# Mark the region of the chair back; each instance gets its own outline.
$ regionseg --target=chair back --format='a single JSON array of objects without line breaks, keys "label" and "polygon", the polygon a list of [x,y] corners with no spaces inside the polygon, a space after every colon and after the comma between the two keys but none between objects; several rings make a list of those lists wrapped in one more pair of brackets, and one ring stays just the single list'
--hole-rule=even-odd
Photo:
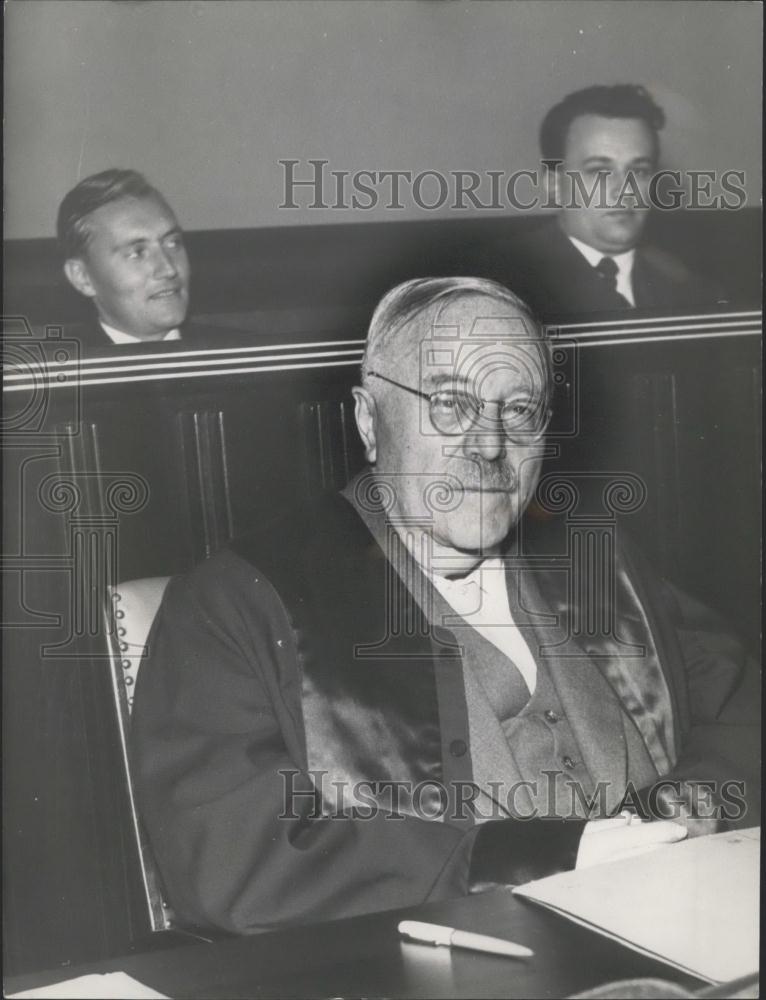
[{"label": "chair back", "polygon": [[107,634],[109,639],[110,673],[129,798],[131,816],[148,910],[151,931],[164,931],[176,928],[173,911],[163,896],[159,874],[139,816],[135,797],[129,750],[129,727],[136,680],[141,663],[146,653],[146,644],[150,629],[160,605],[169,577],[153,577],[123,582],[109,589],[107,613]]}]

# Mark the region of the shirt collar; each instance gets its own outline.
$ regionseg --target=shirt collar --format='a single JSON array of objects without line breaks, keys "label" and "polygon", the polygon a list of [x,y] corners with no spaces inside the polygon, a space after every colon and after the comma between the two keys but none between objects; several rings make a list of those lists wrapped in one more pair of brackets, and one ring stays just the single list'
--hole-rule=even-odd
[{"label": "shirt collar", "polygon": [[473,584],[478,584],[481,588],[481,568],[496,564],[502,565],[499,557],[492,557],[488,556],[481,560],[466,574],[462,576],[448,576],[432,565],[426,565],[421,559],[421,551],[410,534],[400,530],[394,525],[394,529],[410,555],[421,571],[429,580],[441,590],[443,586],[463,590]]},{"label": "shirt collar", "polygon": [[[101,321],[99,321],[102,328],[113,343],[118,344],[139,343],[160,342],[158,341],[147,341],[133,335],[118,330]],[[170,331],[163,336],[159,341],[176,341],[181,340],[181,331],[177,328]]]},{"label": "shirt collar", "polygon": [[568,234],[568,238],[572,244],[586,259],[592,267],[596,267],[605,256],[613,259],[617,267],[619,274],[630,275],[632,271],[635,257],[635,248],[619,254],[606,254],[590,246]]},{"label": "shirt collar", "polygon": [[500,570],[504,581],[503,567],[503,561],[498,556],[486,557],[479,563],[465,577],[449,577],[443,576],[436,572],[429,572],[422,567],[423,571],[428,575],[433,583],[443,594],[452,593],[464,593],[476,585],[484,593],[488,593],[491,582],[498,578],[492,575]]}]

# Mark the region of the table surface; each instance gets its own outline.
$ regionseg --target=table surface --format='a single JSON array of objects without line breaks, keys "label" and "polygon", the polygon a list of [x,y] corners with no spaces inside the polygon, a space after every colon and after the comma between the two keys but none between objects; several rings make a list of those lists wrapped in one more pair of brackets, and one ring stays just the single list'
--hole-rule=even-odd
[{"label": "table surface", "polygon": [[[5,984],[6,993],[15,992],[86,974],[121,970],[172,998],[357,998],[564,997],[609,981],[640,976],[662,978],[696,990],[703,983],[513,895],[506,888],[466,898],[237,938],[163,948],[92,964],[9,978]],[[532,959],[520,960],[402,941],[397,931],[397,922],[405,916],[502,937],[527,945],[536,953]]]}]

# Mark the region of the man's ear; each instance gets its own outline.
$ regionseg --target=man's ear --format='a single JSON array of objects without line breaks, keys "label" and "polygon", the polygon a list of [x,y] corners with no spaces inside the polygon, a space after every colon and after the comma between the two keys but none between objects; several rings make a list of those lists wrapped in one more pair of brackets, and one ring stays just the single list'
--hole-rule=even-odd
[{"label": "man's ear", "polygon": [[376,440],[376,431],[377,413],[375,400],[367,390],[361,387],[355,387],[351,390],[355,400],[355,418],[358,430],[363,443],[367,461],[371,464],[375,464],[377,455]]},{"label": "man's ear", "polygon": [[91,281],[87,267],[82,259],[78,258],[68,258],[64,264],[64,272],[68,280],[77,291],[86,296],[92,298],[96,296],[96,290]]}]

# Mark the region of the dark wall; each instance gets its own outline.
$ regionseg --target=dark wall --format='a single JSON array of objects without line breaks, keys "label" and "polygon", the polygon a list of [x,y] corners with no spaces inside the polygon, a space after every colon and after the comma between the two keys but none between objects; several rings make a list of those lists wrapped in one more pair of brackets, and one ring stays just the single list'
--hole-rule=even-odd
[{"label": "dark wall", "polygon": [[[192,314],[222,318],[258,337],[286,334],[311,337],[342,330],[364,336],[372,308],[386,290],[408,277],[471,272],[471,265],[485,245],[500,239],[512,239],[540,225],[540,216],[503,219],[305,226],[276,229],[250,229],[191,232],[186,235],[192,267]],[[761,212],[757,208],[737,211],[658,213],[650,217],[647,236],[685,261],[692,269],[719,282],[729,292],[733,307],[760,306]],[[5,314],[24,316],[34,325],[65,324],[90,316],[90,303],[74,292],[63,277],[59,255],[54,240],[15,240],[5,243]]]}]

